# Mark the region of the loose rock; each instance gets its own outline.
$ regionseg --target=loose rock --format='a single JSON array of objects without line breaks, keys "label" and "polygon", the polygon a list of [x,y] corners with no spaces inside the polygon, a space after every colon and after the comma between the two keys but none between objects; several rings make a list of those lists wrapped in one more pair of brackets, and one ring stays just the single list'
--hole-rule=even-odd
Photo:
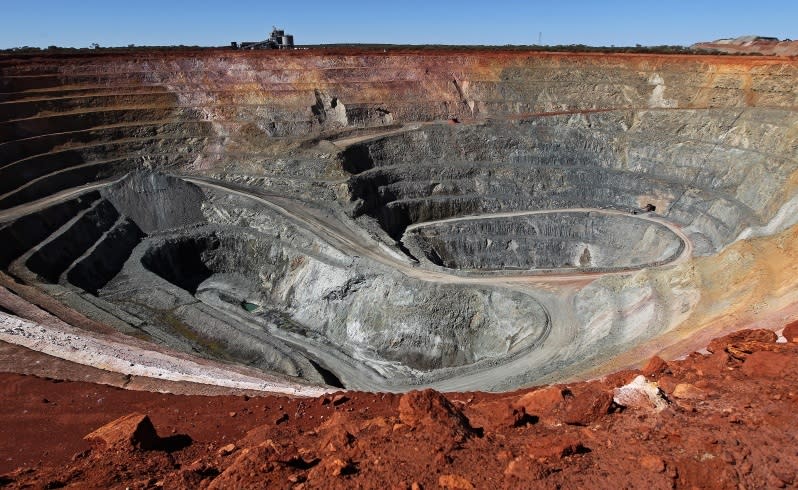
[{"label": "loose rock", "polygon": [[785,326],[783,330],[782,334],[788,342],[798,343],[798,320]]},{"label": "loose rock", "polygon": [[465,438],[473,435],[474,431],[465,415],[451,404],[445,396],[433,390],[428,389],[423,391],[412,391],[402,396],[399,405],[399,416],[401,421],[411,427],[418,429],[428,429],[434,432],[444,431],[459,438]]},{"label": "loose rock", "polygon": [[767,378],[774,377],[779,377],[784,371],[797,364],[794,357],[788,354],[775,352],[759,351],[751,354],[747,357],[742,367],[742,372],[751,377]]},{"label": "loose rock", "polygon": [[580,439],[574,435],[564,435],[562,436],[554,435],[535,439],[527,445],[527,455],[534,459],[548,459],[555,460],[578,454],[590,453],[590,449],[583,445]]},{"label": "loose rock", "polygon": [[652,472],[656,473],[660,473],[664,472],[666,467],[664,461],[660,457],[653,455],[647,455],[640,458],[640,466],[645,469]]},{"label": "loose rock", "polygon": [[459,490],[470,490],[474,489],[473,484],[462,476],[449,474],[440,476],[438,482],[441,487],[446,489]]},{"label": "loose rock", "polygon": [[642,371],[643,376],[647,377],[651,377],[669,372],[669,368],[667,363],[663,359],[658,356],[653,356],[643,368]]},{"label": "loose rock", "polygon": [[645,377],[641,375],[636,378],[630,383],[614,390],[613,401],[619,405],[629,408],[652,410],[658,412],[666,408],[668,404],[661,391],[656,383],[648,382]]},{"label": "loose rock", "polygon": [[219,449],[218,452],[221,456],[226,456],[235,452],[237,448],[236,445],[231,443],[231,444],[226,445]]},{"label": "loose rock", "polygon": [[115,420],[103,426],[83,438],[89,441],[100,441],[108,446],[112,446],[120,444],[125,444],[137,449],[150,450],[157,448],[160,439],[148,416],[136,413],[133,413]]},{"label": "loose rock", "polygon": [[590,387],[582,392],[574,395],[567,403],[563,415],[563,422],[572,425],[590,425],[607,414],[612,404],[613,399],[611,394],[607,392],[599,390],[594,387]]},{"label": "loose rock", "polygon": [[672,393],[673,397],[681,399],[694,400],[700,400],[706,398],[706,392],[692,384],[686,383],[680,383],[675,386]]}]

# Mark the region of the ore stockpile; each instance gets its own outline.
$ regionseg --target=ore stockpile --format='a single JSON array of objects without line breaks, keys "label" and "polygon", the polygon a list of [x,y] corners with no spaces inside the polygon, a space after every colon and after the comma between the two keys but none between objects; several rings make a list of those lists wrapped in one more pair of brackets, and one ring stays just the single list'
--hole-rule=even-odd
[{"label": "ore stockpile", "polygon": [[[596,374],[701,337],[741,323],[779,321],[794,301],[798,166],[798,64],[785,58],[432,51],[242,52],[210,51],[0,58],[0,260],[4,280],[34,286],[63,305],[128,336],[204,359],[253,368],[291,381],[353,389],[401,391],[424,385],[446,390],[499,390]],[[6,292],[0,314],[22,316],[46,329],[47,321],[22,311]]]}]

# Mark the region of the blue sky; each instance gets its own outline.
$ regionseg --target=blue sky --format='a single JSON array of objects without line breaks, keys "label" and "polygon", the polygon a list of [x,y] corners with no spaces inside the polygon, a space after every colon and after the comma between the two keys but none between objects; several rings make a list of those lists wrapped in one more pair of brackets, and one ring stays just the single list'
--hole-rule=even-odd
[{"label": "blue sky", "polygon": [[568,0],[527,1],[413,0],[382,2],[378,0],[301,0],[228,0],[206,1],[169,0],[0,0],[0,48],[50,45],[86,47],[95,42],[103,46],[146,45],[226,45],[233,40],[257,40],[265,38],[272,25],[279,25],[295,35],[297,44],[338,43],[458,44],[535,44],[541,32],[543,44],[635,45],[690,44],[697,41],[750,34],[766,35],[784,38],[798,38],[798,0],[725,0],[721,2],[672,0],[600,1]]}]

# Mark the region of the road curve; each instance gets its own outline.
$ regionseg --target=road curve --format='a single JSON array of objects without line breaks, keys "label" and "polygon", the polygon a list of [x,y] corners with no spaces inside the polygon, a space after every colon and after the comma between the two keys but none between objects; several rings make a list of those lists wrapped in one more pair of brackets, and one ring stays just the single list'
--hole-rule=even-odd
[{"label": "road curve", "polygon": [[[573,360],[573,356],[589,343],[581,342],[578,322],[567,311],[572,292],[579,286],[608,275],[625,275],[636,271],[588,272],[573,271],[556,273],[516,272],[506,275],[456,274],[440,270],[424,269],[405,255],[378,241],[345,218],[296,199],[209,178],[184,175],[175,176],[200,187],[236,195],[254,201],[282,215],[288,220],[309,231],[344,254],[361,256],[415,279],[436,283],[505,288],[530,295],[531,299],[539,302],[548,315],[548,320],[540,336],[527,347],[500,360],[472,365],[473,369],[465,369],[446,379],[432,379],[422,384],[446,391],[482,389],[528,371],[531,366],[564,365]],[[317,357],[325,358],[332,370],[347,374],[349,388],[368,390],[403,390],[415,388],[411,383],[387,384],[366,371],[361,372],[355,360],[341,353],[335,354],[323,345],[307,344],[298,339],[283,339],[301,343],[300,347]],[[91,190],[111,185],[120,179],[93,183],[63,191],[47,198],[0,212],[0,220],[7,221],[43,208]],[[657,216],[639,215],[636,217],[664,225],[680,238],[685,245],[679,256],[670,264],[682,262],[688,259],[692,252],[691,242],[679,227]],[[550,212],[554,210],[540,210],[492,214],[488,217],[505,217]],[[598,212],[614,215],[629,215],[620,211],[573,208],[555,211]],[[480,218],[480,215],[440,220],[446,222]],[[548,284],[560,286],[547,292]],[[550,311],[558,311],[556,318],[551,318]],[[417,224],[408,229],[413,229],[424,224]]]},{"label": "road curve", "polygon": [[[486,386],[498,386],[514,376],[522,377],[532,369],[548,377],[572,364],[593,349],[593,341],[572,312],[574,294],[583,286],[605,276],[622,276],[637,273],[639,269],[604,272],[526,273],[522,272],[509,275],[462,275],[422,268],[404,255],[392,250],[346,220],[298,200],[235,184],[191,176],[179,176],[187,181],[206,188],[237,195],[257,202],[279,213],[288,220],[313,233],[325,242],[344,253],[368,258],[412,278],[428,282],[502,288],[526,294],[543,307],[548,317],[546,326],[540,337],[529,347],[493,363],[479,363],[444,379],[421,380],[421,384],[445,391],[484,390]],[[348,374],[348,387],[364,390],[407,390],[418,386],[405,384],[386,384],[359,370],[351,361],[320,345],[309,346],[303,344],[304,348],[318,356],[324,356],[331,370]],[[688,237],[678,226],[653,214],[636,217],[664,225],[685,243],[680,255],[662,268],[687,261],[692,253],[692,245]],[[597,210],[608,214],[629,215],[616,210]],[[515,387],[530,383],[519,378]],[[593,209],[575,208],[574,211],[597,211]],[[531,211],[521,211],[507,214],[523,214]]]},{"label": "road curve", "polygon": [[[177,175],[185,180],[197,185],[245,197],[265,205],[312,232],[343,253],[367,257],[415,279],[450,284],[491,285],[504,285],[561,282],[581,282],[609,275],[624,275],[639,270],[639,267],[620,270],[588,272],[579,271],[553,272],[546,270],[509,272],[488,274],[475,272],[448,272],[442,268],[438,270],[423,269],[401,253],[392,250],[363,231],[348,225],[330,213],[316,209],[298,200],[209,178]],[[630,216],[626,213],[615,210],[588,208],[568,208],[549,210],[521,211],[452,218],[438,221],[415,224],[408,227],[408,231],[425,225],[486,217],[506,217],[557,212],[598,212],[609,215]],[[656,215],[648,214],[634,217],[663,225],[680,238],[684,245],[680,254],[666,265],[681,264],[692,257],[692,242],[679,226]]]}]

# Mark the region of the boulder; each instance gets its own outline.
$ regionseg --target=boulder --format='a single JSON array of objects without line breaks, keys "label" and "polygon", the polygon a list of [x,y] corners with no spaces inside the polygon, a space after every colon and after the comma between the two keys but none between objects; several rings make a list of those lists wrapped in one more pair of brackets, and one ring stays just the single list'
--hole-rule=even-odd
[{"label": "boulder", "polygon": [[546,437],[540,437],[535,439],[527,445],[527,455],[531,458],[538,460],[544,459],[549,460],[555,460],[578,454],[583,454],[591,451],[587,447],[583,445],[580,439],[574,435],[554,435]]},{"label": "boulder", "polygon": [[443,394],[430,389],[421,391],[412,391],[402,396],[399,403],[399,418],[404,424],[415,429],[429,430],[432,434],[444,432],[451,436],[459,438],[466,438],[476,433],[463,413],[452,404]]},{"label": "boulder", "polygon": [[666,408],[668,404],[662,392],[656,383],[647,381],[645,376],[641,375],[636,378],[630,383],[614,390],[613,401],[617,404],[627,408],[648,410],[658,412]]},{"label": "boulder", "polygon": [[235,444],[231,443],[220,448],[217,452],[220,456],[226,456],[231,454],[237,450],[237,446]]},{"label": "boulder", "polygon": [[666,467],[664,460],[658,456],[649,454],[649,455],[642,456],[639,460],[640,467],[646,470],[656,473],[661,473],[665,471]]},{"label": "boulder", "polygon": [[787,325],[786,325],[782,333],[788,342],[794,343],[798,343],[798,321],[795,321]]},{"label": "boulder", "polygon": [[642,369],[643,376],[648,377],[652,377],[669,372],[669,368],[667,362],[658,356],[653,356]]},{"label": "boulder", "polygon": [[441,488],[455,490],[471,490],[475,488],[473,484],[462,476],[451,474],[441,475],[438,480],[438,483]]},{"label": "boulder", "polygon": [[563,412],[562,420],[565,424],[586,426],[590,425],[608,413],[613,401],[612,395],[589,384],[581,389],[579,393],[574,393],[566,402],[565,408]]},{"label": "boulder", "polygon": [[744,330],[719,338],[712,340],[706,349],[712,353],[727,352],[733,357],[739,360],[743,360],[747,355],[760,350],[768,350],[777,341],[778,337],[773,331],[765,329],[753,329],[749,330]]},{"label": "boulder", "polygon": [[538,420],[538,417],[527,414],[524,406],[510,403],[506,400],[493,401],[480,403],[471,407],[470,418],[475,424],[488,430],[496,430],[506,428],[522,427],[526,425],[533,424]]},{"label": "boulder", "polygon": [[148,450],[156,449],[159,445],[160,439],[148,416],[138,413],[134,413],[119,418],[105,425],[85,436],[84,439],[91,442],[100,442],[108,446],[126,445],[135,449]]},{"label": "boulder", "polygon": [[220,490],[230,488],[241,488],[247,485],[254,478],[259,477],[264,473],[277,473],[282,468],[276,463],[280,458],[280,449],[272,440],[267,440],[257,446],[245,448],[239,451],[234,461],[215,478],[211,481],[208,487],[211,490]]},{"label": "boulder", "polygon": [[660,390],[667,394],[671,394],[675,388],[680,382],[680,380],[670,375],[664,375],[658,379],[657,383]]},{"label": "boulder", "polygon": [[343,394],[338,394],[333,397],[332,402],[333,406],[339,406],[349,401],[349,397]]},{"label": "boulder", "polygon": [[316,484],[325,486],[329,484],[329,478],[334,477],[341,477],[354,474],[358,472],[357,466],[354,462],[347,458],[344,459],[335,457],[330,457],[322,460],[319,464],[312,468],[308,475],[309,482]]},{"label": "boulder", "polygon": [[315,432],[320,443],[318,447],[324,451],[331,453],[337,453],[351,448],[357,439],[356,435],[365,430],[372,429],[387,434],[391,431],[392,423],[395,419],[390,420],[382,417],[376,417],[363,421],[362,417],[353,412],[338,411],[334,413],[317,428]]},{"label": "boulder", "polygon": [[678,383],[674,388],[671,395],[675,398],[691,400],[700,400],[706,398],[706,393],[701,389],[694,385],[689,383]]},{"label": "boulder", "polygon": [[273,437],[274,429],[270,424],[264,424],[250,429],[239,442],[239,447],[247,447],[256,446]]},{"label": "boulder", "polygon": [[551,423],[557,421],[557,414],[561,409],[564,404],[563,390],[559,387],[555,386],[551,386],[527,393],[516,400],[512,406],[516,408],[523,408],[525,413],[529,416],[535,416],[544,422]]},{"label": "boulder", "polygon": [[764,351],[759,351],[751,354],[747,357],[742,367],[742,372],[748,376],[753,377],[770,378],[780,377],[786,371],[790,369],[796,370],[796,357],[794,354]]}]

